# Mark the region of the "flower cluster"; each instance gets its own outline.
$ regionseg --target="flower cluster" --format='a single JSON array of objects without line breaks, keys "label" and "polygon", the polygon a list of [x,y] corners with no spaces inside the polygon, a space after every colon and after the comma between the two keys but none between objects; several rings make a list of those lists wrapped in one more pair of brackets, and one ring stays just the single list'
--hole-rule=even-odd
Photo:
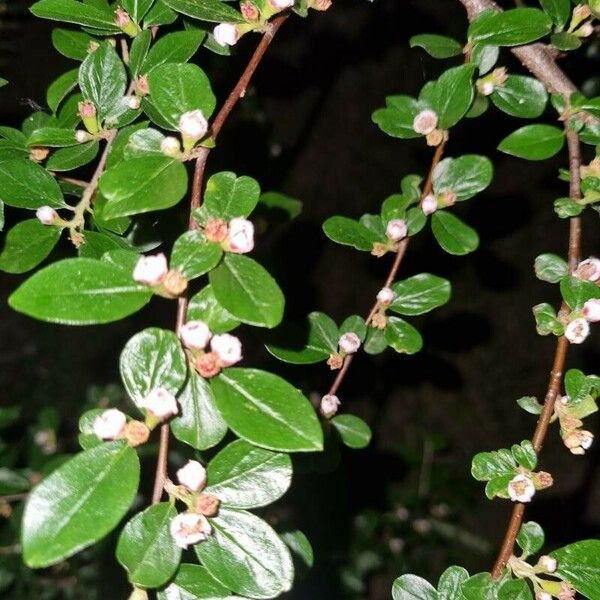
[{"label": "flower cluster", "polygon": [[[569,320],[565,327],[565,337],[573,344],[579,344],[583,343],[590,333],[590,323],[595,323],[600,321],[600,298],[591,298],[584,303],[581,311],[576,311],[569,315]],[[598,284],[600,280],[600,259],[591,257],[581,262],[580,262],[575,271],[574,276],[583,280]]]},{"label": "flower cluster", "polygon": [[221,219],[215,218],[209,218],[204,227],[204,233],[208,241],[219,243],[225,251],[241,254],[247,253],[253,250],[254,246],[254,227],[251,221],[240,217],[235,217],[228,223]]},{"label": "flower cluster", "polygon": [[549,473],[542,471],[536,473],[525,469],[521,468],[517,474],[509,481],[507,489],[508,497],[514,502],[526,503],[530,502],[537,490],[545,489],[553,485],[553,478]]},{"label": "flower cluster", "polygon": [[154,292],[169,298],[177,297],[187,290],[188,281],[179,271],[173,269],[169,270],[167,259],[163,253],[140,257],[133,271],[133,279],[138,282],[152,287]]},{"label": "flower cluster", "polygon": [[569,600],[575,598],[575,590],[568,582],[562,581],[551,580],[547,578],[548,575],[552,577],[559,578],[559,576],[556,572],[558,567],[558,561],[553,556],[547,555],[542,555],[535,565],[531,565],[522,558],[512,555],[508,561],[507,566],[514,576],[519,579],[527,579],[532,583],[535,594],[535,600],[551,600],[554,598],[561,600]]},{"label": "flower cluster", "polygon": [[[590,410],[586,411],[582,411],[582,406],[577,403],[571,403],[569,396],[562,396],[555,402],[554,411],[554,415],[558,418],[560,425],[560,432],[564,445],[569,449],[572,454],[579,455],[583,455],[592,445],[595,436],[589,431],[583,429],[583,422],[582,418],[590,414]],[[595,410],[594,406],[591,410]]]}]

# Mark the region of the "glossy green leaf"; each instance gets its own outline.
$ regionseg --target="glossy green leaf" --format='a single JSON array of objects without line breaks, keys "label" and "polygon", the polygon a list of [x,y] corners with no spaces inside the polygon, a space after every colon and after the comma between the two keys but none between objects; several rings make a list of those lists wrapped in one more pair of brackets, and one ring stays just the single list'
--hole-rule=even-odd
[{"label": "glossy green leaf", "polygon": [[314,553],[310,542],[304,533],[298,529],[294,531],[286,532],[280,535],[281,538],[295,555],[299,557],[308,568],[312,568],[314,563]]},{"label": "glossy green leaf", "polygon": [[23,557],[29,567],[38,568],[56,564],[102,538],[116,526],[129,508],[137,492],[139,480],[139,462],[136,452],[122,441],[116,441],[103,444],[78,454],[60,467],[38,485],[29,496],[25,508],[22,533]]},{"label": "glossy green leaf", "polygon": [[211,380],[211,386],[217,407],[233,431],[241,438],[251,443],[265,448],[287,452],[298,451],[317,451],[322,449],[322,430],[313,408],[308,400],[295,388],[283,379],[268,372],[252,369],[227,368],[218,376]]},{"label": "glossy green leaf", "polygon": [[430,583],[418,576],[408,574],[402,576],[395,580],[392,590],[392,594],[393,600],[438,600],[438,595],[435,589]]},{"label": "glossy green leaf", "polygon": [[286,454],[278,453],[251,445],[242,440],[237,440],[224,448],[212,459],[208,466],[208,486],[205,491],[218,497],[223,505],[236,508],[254,508],[268,505],[279,499],[290,487],[292,476],[292,465],[290,457]]},{"label": "glossy green leaf", "polygon": [[500,12],[486,11],[470,24],[468,34],[469,40],[475,44],[483,43],[488,45],[503,46],[517,46],[532,42],[550,33],[552,26],[552,22],[549,16],[539,9],[531,8],[518,8]]},{"label": "glossy green leaf", "polygon": [[548,94],[543,84],[535,78],[526,76],[516,75],[509,75],[505,83],[500,86],[496,86],[494,91],[490,97],[495,106],[504,112],[512,116],[523,118],[536,118],[542,115],[546,107],[548,99]]},{"label": "glossy green leaf", "polygon": [[106,323],[118,320],[136,312],[148,302],[153,293],[146,287],[135,282],[131,274],[115,265],[100,260],[87,258],[72,258],[56,262],[37,272],[22,284],[9,298],[9,304],[13,309],[43,321],[75,325],[84,325]]},{"label": "glossy green leaf", "polygon": [[451,286],[448,280],[427,273],[423,273],[409,278],[405,280],[395,283],[392,287],[395,297],[389,308],[393,311],[403,315],[413,316],[423,314],[445,304],[449,301],[451,294]]},{"label": "glossy green leaf", "polygon": [[590,600],[600,600],[600,540],[590,539],[572,543],[550,554],[558,560],[556,575],[568,581],[581,594]]},{"label": "glossy green leaf", "polygon": [[179,565],[181,557],[181,548],[178,547],[170,533],[169,525],[171,520],[178,514],[172,503],[163,502],[151,506],[142,512],[137,513],[124,527],[119,538],[116,550],[116,558],[127,572],[129,582],[135,585],[146,588],[155,588],[164,584],[173,576]]},{"label": "glossy green leaf", "polygon": [[87,57],[90,42],[94,39],[89,34],[71,29],[54,28],[52,32],[52,41],[54,46],[59,53],[74,60],[82,61]]},{"label": "glossy green leaf", "polygon": [[20,494],[28,491],[31,487],[31,482],[27,477],[8,468],[4,467],[0,467],[0,494],[5,495]]},{"label": "glossy green leaf", "polygon": [[498,590],[498,594],[497,596],[498,600],[533,600],[533,595],[526,580],[520,579],[515,579],[513,580],[508,580],[501,584]]},{"label": "glossy green leaf", "polygon": [[252,259],[242,255],[227,253],[224,259],[217,268],[210,272],[209,279],[213,292],[218,302],[233,316],[243,322],[251,325],[272,328],[280,323],[283,315],[284,303],[284,296],[273,277],[258,263]]},{"label": "glossy green leaf", "polygon": [[204,567],[193,564],[182,564],[174,580],[164,590],[158,591],[158,600],[241,600],[240,596],[234,596],[228,589],[223,586],[212,577]]},{"label": "glossy green leaf", "polygon": [[132,260],[138,261],[139,255],[132,250],[124,239],[109,232],[102,233],[94,231],[84,231],[85,241],[79,248],[79,255],[82,257],[101,259],[105,253],[117,250],[128,251],[132,254]]},{"label": "glossy green leaf", "polygon": [[525,557],[533,555],[541,550],[545,541],[545,536],[542,527],[536,522],[531,521],[522,524],[516,539],[518,545],[524,553]]},{"label": "glossy green leaf", "polygon": [[29,147],[59,147],[57,148],[73,146],[78,144],[75,135],[75,131],[71,129],[55,127],[41,127],[33,131],[28,138],[27,143]]},{"label": "glossy green leaf", "polygon": [[491,71],[498,61],[499,55],[499,47],[492,45],[488,45],[478,44],[472,49],[471,60],[478,68],[479,74],[481,76]]},{"label": "glossy green leaf", "polygon": [[489,573],[480,573],[471,577],[465,582],[463,584],[461,588],[464,600],[498,600],[498,588],[502,585],[502,581],[493,580]]},{"label": "glossy green leaf", "polygon": [[200,3],[193,0],[164,0],[165,4],[174,10],[187,16],[206,21],[219,23],[224,22],[244,22],[242,15],[228,5],[218,0],[204,0]]},{"label": "glossy green leaf", "polygon": [[536,277],[541,280],[551,283],[557,283],[568,274],[568,266],[565,260],[554,254],[548,253],[537,256],[534,264]]},{"label": "glossy green leaf", "polygon": [[199,231],[188,231],[179,237],[175,243],[172,251],[170,264],[171,268],[176,269],[184,275],[189,280],[196,278],[206,273],[214,268],[219,262],[223,254],[223,250],[219,244],[207,241],[203,232]]},{"label": "glossy green leaf", "polygon": [[340,326],[339,331],[340,335],[350,332],[356,334],[362,343],[365,339],[367,334],[367,326],[364,319],[357,315],[351,315],[344,320]]},{"label": "glossy green leaf", "polygon": [[581,47],[583,43],[581,38],[576,35],[572,33],[566,32],[558,32],[551,36],[551,44],[560,50],[565,51],[570,51],[575,50]]},{"label": "glossy green leaf", "polygon": [[375,111],[372,116],[373,122],[379,126],[382,131],[391,136],[403,139],[409,139],[421,137],[421,134],[416,132],[413,127],[414,120],[418,113],[426,107],[421,104],[414,98],[407,96],[391,96],[386,98],[386,107]]},{"label": "glossy green leaf", "polygon": [[512,474],[518,465],[511,453],[506,451],[494,451],[492,452],[482,452],[475,455],[472,461],[471,472],[472,476],[478,481],[487,481],[494,477],[501,476],[508,474]]},{"label": "glossy green leaf", "polygon": [[550,335],[548,334],[561,335],[564,333],[564,327],[560,321],[557,318],[556,312],[550,304],[545,303],[541,303],[533,307],[533,311],[536,324],[536,330],[539,335]]},{"label": "glossy green leaf", "polygon": [[361,418],[348,414],[336,415],[331,421],[330,421],[339,434],[344,444],[349,447],[355,449],[361,449],[367,447],[371,441],[372,433],[370,428]]},{"label": "glossy green leaf", "polygon": [[161,145],[166,136],[156,129],[149,128],[145,128],[133,132],[130,136],[126,145],[123,151],[123,156],[125,160],[144,157],[150,155],[155,155],[165,157],[161,149]]},{"label": "glossy green leaf", "polygon": [[108,31],[112,33],[117,33],[120,31],[115,24],[114,15],[108,8],[105,10],[100,9],[88,2],[81,2],[77,0],[40,0],[33,5],[29,10],[37,17],[81,25]]},{"label": "glossy green leaf", "polygon": [[24,273],[35,267],[48,256],[60,238],[60,231],[59,227],[43,225],[36,219],[29,219],[21,222],[14,226],[6,235],[4,247],[0,255],[0,270],[11,273]]},{"label": "glossy green leaf", "polygon": [[164,0],[155,0],[155,3],[146,16],[144,20],[144,27],[149,28],[154,26],[169,25],[175,22],[178,16],[176,12],[172,10],[165,4]]},{"label": "glossy green leaf", "polygon": [[516,401],[519,406],[528,413],[536,415],[541,414],[542,410],[542,405],[538,401],[536,397],[530,396],[525,396],[520,398]]},{"label": "glossy green leaf", "polygon": [[577,311],[582,309],[586,301],[595,298],[600,298],[600,288],[593,282],[576,278],[578,277],[569,276],[563,278],[560,282],[560,289],[563,298],[572,311]]},{"label": "glossy green leaf", "polygon": [[498,149],[508,154],[529,160],[543,160],[551,157],[558,153],[563,147],[565,138],[563,130],[553,126],[541,124],[524,126],[508,136],[499,144]]},{"label": "glossy green leaf", "polygon": [[476,231],[467,225],[454,215],[445,211],[439,211],[433,214],[431,223],[433,233],[439,244],[446,252],[456,255],[464,255],[476,250],[479,244],[479,237]]},{"label": "glossy green leaf", "polygon": [[227,221],[235,217],[246,217],[251,214],[258,202],[260,195],[260,188],[258,182],[250,177],[245,176],[237,177],[235,173],[229,172],[222,172],[214,175],[208,180],[204,198],[204,209],[208,216],[223,219]]},{"label": "glossy green leaf", "polygon": [[460,202],[471,198],[488,187],[493,179],[493,166],[490,160],[484,156],[474,155],[465,155],[458,158],[447,158],[443,160],[436,166],[433,176],[433,188],[435,193],[454,192]]},{"label": "glossy green leaf", "polygon": [[353,247],[358,250],[367,251],[372,251],[374,243],[387,241],[360,223],[346,217],[339,216],[335,216],[326,220],[323,225],[323,230],[328,238],[337,243]]},{"label": "glossy green leaf", "polygon": [[571,4],[569,0],[539,0],[541,5],[544,10],[550,17],[555,24],[557,26],[562,28],[567,22],[571,14]]},{"label": "glossy green leaf", "polygon": [[278,192],[265,192],[260,196],[259,203],[261,205],[267,209],[272,213],[281,213],[285,215],[288,220],[290,220],[295,218],[302,213],[302,203],[301,201]]},{"label": "glossy green leaf", "polygon": [[121,0],[122,6],[128,13],[132,19],[136,23],[140,23],[153,4],[155,0]]},{"label": "glossy green leaf", "polygon": [[0,201],[9,206],[20,208],[36,209],[44,205],[59,208],[64,206],[63,196],[59,186],[55,179],[42,167],[30,160],[8,160],[0,163]]},{"label": "glossy green leaf", "polygon": [[239,326],[240,322],[224,308],[218,302],[210,285],[207,285],[197,294],[191,298],[188,307],[187,320],[203,320],[209,327],[210,331],[216,334],[229,332]]},{"label": "glossy green leaf", "polygon": [[380,354],[387,349],[388,345],[385,337],[384,330],[369,327],[364,345],[364,349],[367,354],[374,355]]},{"label": "glossy green leaf", "polygon": [[537,463],[537,455],[530,440],[525,440],[518,444],[514,444],[511,449],[511,452],[516,461],[522,466],[530,470],[535,470]]},{"label": "glossy green leaf", "polygon": [[214,533],[204,542],[194,547],[199,559],[213,577],[223,585],[241,595],[257,599],[275,598],[292,587],[294,575],[294,569],[289,551],[284,543],[267,523],[248,512],[222,507],[217,517],[210,520]]},{"label": "glossy green leaf", "polygon": [[195,54],[206,35],[203,31],[196,29],[191,29],[184,31],[177,31],[160,37],[152,46],[145,60],[141,69],[142,73],[147,73],[158,66],[167,63],[185,63]]},{"label": "glossy green leaf", "polygon": [[56,112],[60,104],[71,91],[76,87],[78,80],[78,69],[74,69],[64,73],[55,80],[48,88],[46,96],[46,100],[48,105],[53,112]]},{"label": "glossy green leaf", "polygon": [[438,600],[462,600],[461,586],[469,577],[467,570],[459,566],[451,566],[444,571],[440,577],[438,584]]},{"label": "glossy green leaf", "polygon": [[145,61],[151,45],[153,41],[153,38],[151,30],[147,29],[138,33],[138,34],[132,41],[129,51],[129,61],[127,67],[133,78],[137,78],[140,74],[143,62]]},{"label": "glossy green leaf", "polygon": [[411,325],[402,319],[395,317],[389,317],[387,325],[384,334],[387,344],[400,353],[413,354],[420,351],[423,345],[423,341],[419,332]]},{"label": "glossy green leaf", "polygon": [[174,332],[157,328],[148,328],[135,335],[127,342],[120,356],[120,373],[126,390],[130,397],[137,406],[141,407],[146,396],[153,390],[157,388],[163,388],[175,395],[182,387],[187,377],[187,363],[184,352],[178,339]]},{"label": "glossy green leaf", "polygon": [[187,381],[178,398],[180,409],[179,415],[172,419],[170,424],[174,436],[179,440],[198,450],[205,450],[218,444],[223,438],[227,431],[227,424],[217,409],[214,400],[211,389],[207,381],[198,375],[196,371],[190,369]]},{"label": "glossy green leaf", "polygon": [[96,140],[88,142],[67,148],[62,148],[52,153],[46,163],[46,168],[50,171],[59,171],[61,172],[73,170],[89,163],[97,156],[99,149],[99,144]]},{"label": "glossy green leaf", "polygon": [[422,34],[411,37],[410,42],[411,48],[417,47],[421,47],[430,55],[435,58],[442,59],[462,55],[462,45],[452,38],[445,36],[434,34]]}]

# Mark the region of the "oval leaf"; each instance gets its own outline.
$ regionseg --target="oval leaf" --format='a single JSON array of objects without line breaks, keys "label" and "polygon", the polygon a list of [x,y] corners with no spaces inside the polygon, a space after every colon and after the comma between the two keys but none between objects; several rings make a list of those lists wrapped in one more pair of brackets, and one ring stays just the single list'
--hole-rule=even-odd
[{"label": "oval leaf", "polygon": [[56,180],[43,168],[32,161],[27,160],[7,160],[0,163],[0,201],[9,206],[20,208],[36,209],[45,205],[57,208],[65,206],[62,193]]},{"label": "oval leaf", "polygon": [[423,273],[409,278],[393,285],[394,299],[389,308],[393,311],[403,315],[409,315],[411,316],[423,314],[445,304],[449,301],[451,294],[451,286],[448,280],[427,273]]},{"label": "oval leaf", "polygon": [[23,273],[35,267],[48,256],[60,238],[61,229],[53,226],[44,225],[36,218],[18,223],[7,233],[4,248],[0,256],[0,269],[9,273]]},{"label": "oval leaf", "polygon": [[437,211],[432,217],[432,231],[441,247],[447,252],[454,255],[465,255],[477,249],[479,242],[479,237],[476,231],[467,225],[454,215],[445,211]]},{"label": "oval leaf", "polygon": [[182,564],[173,582],[166,588],[158,592],[158,600],[241,600],[239,596],[234,596],[228,589],[223,586],[212,577],[204,567],[192,564]]},{"label": "oval leaf", "polygon": [[551,157],[558,153],[562,148],[564,144],[564,134],[563,130],[553,126],[542,124],[524,126],[503,139],[497,149],[508,154],[529,160],[543,160]]}]

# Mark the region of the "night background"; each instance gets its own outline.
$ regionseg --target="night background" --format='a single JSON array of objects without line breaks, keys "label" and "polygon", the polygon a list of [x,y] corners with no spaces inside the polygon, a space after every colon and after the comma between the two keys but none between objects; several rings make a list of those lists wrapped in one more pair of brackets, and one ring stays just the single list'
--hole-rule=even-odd
[{"label": "night background", "polygon": [[[409,571],[435,580],[447,565],[458,563],[473,572],[491,568],[511,509],[506,501],[486,501],[482,485],[469,477],[470,461],[475,453],[507,446],[531,436],[536,420],[515,405],[520,396],[544,396],[554,348],[554,338],[537,336],[531,306],[543,302],[559,305],[558,288],[535,279],[533,259],[544,251],[565,255],[569,224],[554,214],[552,200],[567,194],[567,185],[557,179],[558,168],[566,165],[566,151],[549,161],[529,163],[496,152],[497,142],[523,123],[492,108],[482,119],[464,121],[452,131],[447,156],[473,152],[490,156],[496,167],[493,185],[473,200],[456,207],[456,213],[480,233],[481,247],[471,255],[456,257],[442,252],[427,228],[411,243],[399,277],[428,272],[450,279],[454,290],[449,305],[411,321],[424,334],[424,350],[411,358],[388,351],[376,357],[360,354],[339,392],[344,411],[362,416],[375,433],[369,449],[295,458],[295,473],[291,491],[262,515],[280,530],[300,528],[314,544],[315,568],[300,570],[291,599],[388,599],[393,578]],[[286,318],[301,324],[307,313],[318,309],[340,322],[350,314],[365,314],[387,274],[392,257],[376,258],[330,242],[320,229],[324,219],[337,214],[353,217],[378,210],[384,198],[399,191],[401,177],[411,173],[425,174],[433,153],[421,140],[401,141],[384,135],[370,118],[390,94],[414,94],[451,62],[434,60],[408,43],[410,36],[428,31],[465,39],[466,15],[458,0],[336,0],[329,12],[290,18],[273,42],[247,94],[226,125],[209,160],[209,173],[228,169],[258,179],[263,190],[276,190],[303,201],[302,215],[288,223],[257,222],[257,257],[273,273],[287,296]],[[57,428],[58,454],[76,451],[77,420],[81,412],[106,398],[119,399],[118,354],[130,336],[147,326],[174,327],[175,304],[158,299],[134,317],[109,326],[73,328],[42,324],[9,310],[5,299],[24,277],[1,274],[0,279],[0,405],[22,405],[22,417],[7,437],[22,453],[23,466],[36,460],[32,439],[37,431]],[[45,106],[45,89],[60,73],[78,66],[51,48],[51,23],[34,18],[26,10],[31,1],[9,0],[0,16],[0,74],[11,82],[0,91],[0,124],[18,126],[35,105]],[[563,446],[554,425],[539,466],[553,474],[556,485],[536,498],[526,516],[544,525],[548,549],[600,534],[600,486],[597,445],[584,457],[573,457]],[[86,583],[88,598],[126,598],[126,577],[113,560],[114,535],[61,572],[52,569],[38,574],[38,587],[7,598],[69,598],[69,591],[43,592],[44,585],[68,587],[74,573]],[[322,395],[333,379],[325,364],[306,367],[283,365],[265,352],[266,331],[244,327],[239,332],[245,346],[245,364],[279,373],[308,394]],[[210,76],[221,102],[240,75],[259,36],[245,36],[229,59],[201,50],[195,60]],[[578,85],[598,69],[598,52],[591,51],[561,61]],[[582,347],[571,348],[568,364],[593,373],[599,359],[598,332]],[[585,211],[583,257],[599,253],[596,212]],[[169,227],[159,232],[168,243],[185,227],[185,203],[170,211]],[[6,539],[0,536],[0,584],[19,559],[3,551]],[[154,457],[147,456],[143,492],[151,490]],[[524,72],[507,52],[499,61],[515,73]],[[6,229],[23,216],[9,208]],[[74,251],[64,239],[58,253],[71,256]],[[592,417],[586,426],[597,430],[598,418]]]}]

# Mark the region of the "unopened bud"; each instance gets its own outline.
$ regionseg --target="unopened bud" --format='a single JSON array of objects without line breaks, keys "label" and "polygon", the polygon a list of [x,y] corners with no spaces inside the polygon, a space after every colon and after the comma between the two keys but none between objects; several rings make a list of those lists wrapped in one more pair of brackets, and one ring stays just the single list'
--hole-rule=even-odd
[{"label": "unopened bud", "polygon": [[142,404],[143,409],[144,408],[161,421],[165,420],[179,412],[177,402],[174,396],[169,391],[164,388],[155,388],[147,395]]},{"label": "unopened bud", "polygon": [[417,133],[424,135],[427,135],[431,133],[436,129],[438,122],[438,116],[433,110],[427,109],[417,114],[413,121],[413,130]]},{"label": "unopened bud", "polygon": [[328,394],[322,397],[320,404],[320,411],[323,416],[327,419],[331,419],[336,414],[341,403],[339,399],[336,395]]},{"label": "unopened bud", "polygon": [[535,600],[552,600],[552,595],[545,591],[538,591],[535,596]]},{"label": "unopened bud", "polygon": [[199,140],[205,136],[208,130],[208,123],[201,110],[194,110],[182,114],[178,123],[178,128],[182,135],[185,151],[189,151],[195,144]]},{"label": "unopened bud", "polygon": [[133,110],[137,110],[140,108],[141,104],[141,98],[135,95],[129,95],[131,96],[126,96],[126,102],[129,109]]},{"label": "unopened bud", "polygon": [[93,40],[91,40],[88,45],[86,49],[86,53],[90,54],[96,51],[99,47],[99,43]]},{"label": "unopened bud", "polygon": [[240,37],[240,33],[234,23],[221,23],[214,28],[213,35],[217,43],[222,46],[232,46],[236,44]]},{"label": "unopened bud", "polygon": [[217,355],[223,367],[228,367],[242,360],[242,346],[240,340],[235,336],[228,334],[214,335],[211,341],[211,352]]},{"label": "unopened bud", "polygon": [[168,274],[168,266],[166,256],[161,253],[156,255],[142,256],[138,261],[134,270],[133,275],[134,280],[147,285],[156,285],[162,282]]},{"label": "unopened bud", "polygon": [[189,545],[192,545],[207,539],[212,532],[212,528],[205,517],[202,514],[186,512],[180,514],[173,518],[170,524],[170,532],[176,544],[183,549],[187,549]]},{"label": "unopened bud", "polygon": [[395,242],[401,240],[406,237],[408,233],[408,229],[407,225],[405,221],[401,219],[393,219],[387,224],[386,231],[386,236],[391,240]]},{"label": "unopened bud", "polygon": [[180,329],[179,334],[184,346],[192,350],[201,350],[205,348],[209,341],[212,335],[207,324],[199,320],[193,320],[184,324]]},{"label": "unopened bud", "polygon": [[93,138],[94,140],[93,135],[88,132],[84,130],[76,130],[75,134],[75,138],[78,143],[84,143],[92,140]]},{"label": "unopened bud", "polygon": [[98,438],[105,440],[114,440],[121,437],[127,421],[126,416],[124,413],[117,409],[108,409],[95,418],[92,428],[95,434]]},{"label": "unopened bud", "polygon": [[508,493],[511,501],[525,503],[530,502],[536,491],[533,481],[527,476],[523,474],[518,474],[508,483]]},{"label": "unopened bud", "polygon": [[234,218],[229,222],[226,243],[226,249],[231,252],[242,254],[252,251],[254,247],[254,227],[251,221],[243,218]]},{"label": "unopened bud", "polygon": [[595,282],[600,280],[600,259],[595,257],[591,257],[581,262],[580,262],[575,271],[574,276],[584,280]]},{"label": "unopened bud", "polygon": [[147,75],[144,75],[137,78],[135,85],[135,90],[137,95],[143,97],[149,94],[150,91],[149,86]]},{"label": "unopened bud", "polygon": [[488,96],[492,94],[495,90],[495,86],[493,82],[486,78],[481,79],[477,80],[476,85],[478,92],[484,96]]},{"label": "unopened bud", "polygon": [[372,247],[371,253],[373,256],[380,257],[384,256],[388,251],[388,247],[384,244],[378,242],[374,242],[373,245],[373,249]]},{"label": "unopened bud", "polygon": [[594,298],[585,302],[583,306],[582,312],[585,319],[590,322],[596,322],[600,321],[600,299]]},{"label": "unopened bud", "polygon": [[180,141],[176,138],[172,136],[168,136],[163,139],[160,146],[161,152],[165,155],[171,157],[178,157],[181,153],[181,148]]},{"label": "unopened bud", "polygon": [[201,494],[197,499],[195,505],[195,511],[207,517],[213,517],[217,515],[219,510],[220,504],[220,500],[216,497],[212,495],[208,494]]},{"label": "unopened bud", "polygon": [[558,567],[557,560],[553,557],[546,555],[544,555],[539,558],[537,565],[542,570],[546,573],[554,573]]},{"label": "unopened bud", "polygon": [[257,21],[260,17],[260,13],[257,7],[254,3],[249,0],[247,0],[241,4],[240,9],[242,15],[246,21],[252,22]]},{"label": "unopened bud", "polygon": [[275,8],[279,10],[284,10],[294,5],[295,1],[296,0],[269,0],[269,3]]},{"label": "unopened bud", "polygon": [[565,337],[573,344],[579,344],[583,343],[590,333],[589,323],[583,318],[576,318],[567,325],[565,329]]},{"label": "unopened bud", "polygon": [[222,219],[213,218],[209,218],[204,229],[204,233],[208,241],[220,243],[227,239],[228,235],[228,227],[226,222]]},{"label": "unopened bud", "polygon": [[60,218],[57,212],[52,207],[48,206],[42,206],[36,210],[36,216],[41,223],[45,225],[51,225],[55,223]]},{"label": "unopened bud", "polygon": [[320,11],[325,11],[329,9],[332,5],[332,0],[308,0],[307,4],[309,8]]},{"label": "unopened bud", "polygon": [[115,12],[115,23],[123,32],[131,37],[135,37],[139,33],[140,29],[131,19],[129,14],[122,8],[118,8]]},{"label": "unopened bud", "polygon": [[339,346],[341,350],[347,354],[352,354],[357,352],[361,345],[360,339],[356,333],[352,332],[347,332],[342,335],[339,340]]},{"label": "unopened bud", "polygon": [[124,432],[124,436],[127,440],[130,447],[137,447],[147,442],[150,435],[150,429],[144,422],[133,420],[127,423]]},{"label": "unopened bud", "polygon": [[207,352],[209,353],[204,353],[197,357],[195,361],[195,368],[201,376],[207,379],[213,377],[219,373],[221,369],[221,362],[218,355],[214,352]]},{"label": "unopened bud", "polygon": [[425,215],[430,215],[434,213],[434,212],[438,210],[438,201],[435,195],[429,194],[422,199],[421,204],[421,209]]},{"label": "unopened bud", "polygon": [[184,293],[188,286],[188,281],[183,274],[176,270],[169,270],[162,283],[164,289],[169,296],[173,297],[177,297]]},{"label": "unopened bud", "polygon": [[97,118],[97,113],[95,105],[88,99],[78,103],[79,114],[87,131],[92,134],[97,134],[99,131],[99,126]]},{"label": "unopened bud", "polygon": [[594,27],[592,23],[588,22],[586,22],[578,29],[573,33],[578,37],[584,38],[588,37],[592,35],[594,31]]},{"label": "unopened bud", "polygon": [[189,460],[186,465],[178,470],[176,474],[179,483],[188,489],[193,492],[199,492],[205,487],[207,478],[206,470],[200,462],[193,460]]},{"label": "unopened bud", "polygon": [[377,297],[378,302],[384,305],[388,305],[391,304],[394,298],[394,293],[392,289],[388,287],[384,287],[378,292]]},{"label": "unopened bud", "polygon": [[590,7],[586,4],[578,4],[573,11],[573,18],[577,20],[577,21],[581,21],[589,17],[591,13]]},{"label": "unopened bud", "polygon": [[443,207],[450,207],[455,204],[457,200],[457,194],[453,191],[447,191],[439,196],[439,201]]}]

